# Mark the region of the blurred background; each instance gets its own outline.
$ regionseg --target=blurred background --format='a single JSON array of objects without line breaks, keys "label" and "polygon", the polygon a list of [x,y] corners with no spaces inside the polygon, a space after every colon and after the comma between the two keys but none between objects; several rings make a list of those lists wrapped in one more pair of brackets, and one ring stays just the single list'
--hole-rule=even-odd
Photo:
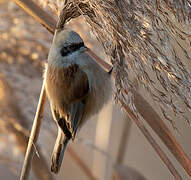
[{"label": "blurred background", "polygon": [[[63,179],[72,180],[76,179],[81,180],[96,179],[105,180],[116,179],[139,180],[173,180],[173,177],[135,125],[131,123],[122,111],[120,106],[117,105],[111,97],[111,100],[101,113],[87,122],[85,126],[80,130],[77,137],[74,142],[70,142],[69,147],[65,155],[61,171],[57,176],[50,173],[51,155],[56,137],[57,133],[57,127],[53,121],[48,102],[47,103],[40,135],[36,149],[35,161],[32,169],[30,179],[50,179],[59,180]],[[27,137],[31,128],[37,105],[42,83],[42,75],[44,64],[46,60],[52,39],[52,35],[16,5],[13,1],[5,0],[0,0],[0,179],[8,179],[6,180],[18,179],[22,165],[27,141]],[[70,23],[68,27],[74,29],[83,37],[85,44],[95,52],[100,57],[108,61],[104,53],[102,48],[91,33],[89,28],[85,23],[83,18],[78,18]],[[167,124],[176,138],[191,159],[191,142],[190,144],[191,131],[190,127],[182,119],[176,122],[177,130],[173,129],[171,125]],[[184,171],[151,130],[150,130],[157,141],[165,151],[173,162],[182,176],[184,180],[189,179]],[[157,109],[155,103],[147,96],[147,100]],[[144,89],[139,89],[140,94],[144,94]]]}]

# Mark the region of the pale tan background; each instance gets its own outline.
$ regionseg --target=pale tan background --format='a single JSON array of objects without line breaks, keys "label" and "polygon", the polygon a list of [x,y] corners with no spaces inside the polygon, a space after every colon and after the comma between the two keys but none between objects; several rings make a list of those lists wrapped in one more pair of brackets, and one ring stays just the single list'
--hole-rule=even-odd
[{"label": "pale tan background", "polygon": [[[103,180],[111,179],[113,164],[115,163],[118,153],[118,149],[123,129],[125,124],[124,121],[126,120],[120,108],[112,99],[110,103],[103,110],[99,115],[95,117],[84,126],[79,133],[77,139],[69,144],[82,159],[98,179]],[[23,111],[30,126],[31,126],[35,111],[42,81],[39,75],[37,76],[37,70],[30,64],[25,65],[23,70],[27,75],[23,76],[20,69],[20,64],[14,64],[15,58],[12,63],[4,62],[2,57],[3,49],[3,44],[0,45],[0,71],[4,73],[9,82],[15,90],[15,93],[19,102],[19,106]],[[126,153],[123,161],[123,165],[127,165],[134,168],[144,175],[149,180],[172,180],[174,179],[157,155],[134,124],[133,124],[130,130],[130,135],[127,141]],[[24,13],[11,2],[0,0],[0,33],[1,37],[0,42],[4,42],[4,36],[2,36],[7,30],[7,23],[12,23],[12,29],[9,33],[18,33],[17,42],[18,42],[23,33],[33,39],[37,38],[47,49],[47,53],[51,42],[52,36],[29,16]],[[5,134],[2,134],[6,143],[0,143],[0,179],[8,179],[6,180],[18,179],[19,173],[22,165],[23,157],[16,148],[14,150],[14,138],[10,137]],[[40,136],[39,142],[49,165],[51,161],[51,155],[56,135],[56,126],[52,119],[49,107],[47,102],[47,107],[43,125]],[[64,159],[62,168],[60,173],[54,177],[58,180],[64,179],[71,180],[77,179],[82,180],[88,180],[88,178],[79,168],[67,152],[66,153]],[[71,26],[78,31],[86,42],[86,45],[96,52],[100,57],[105,58],[105,56],[102,49],[90,33],[88,27],[83,23],[81,19],[77,19]],[[179,132],[174,131],[167,122],[173,133],[191,159],[191,145],[190,141],[191,133],[191,128],[181,119],[176,122]],[[182,175],[184,180],[189,180],[189,178],[178,164],[171,154],[167,151],[169,158],[172,159],[178,170]],[[17,20],[9,22],[11,16],[18,16]],[[24,28],[33,28],[33,34],[27,34],[29,32]],[[147,97],[148,101],[157,109],[156,105]],[[157,137],[153,134],[164,149],[167,150]],[[10,16],[3,16],[5,11],[9,11]],[[12,14],[13,9],[17,9],[17,14]],[[140,87],[139,92],[146,96],[144,92]],[[104,151],[107,155],[103,155],[100,151]],[[10,40],[8,35],[7,44],[9,44]],[[32,27],[27,27],[29,21]],[[93,149],[92,146],[96,146],[99,150],[98,152],[95,147]],[[8,161],[5,161],[4,157],[8,157]],[[33,175],[29,179],[36,179]],[[30,39],[27,43],[31,43]],[[41,53],[45,52],[37,52]]]}]

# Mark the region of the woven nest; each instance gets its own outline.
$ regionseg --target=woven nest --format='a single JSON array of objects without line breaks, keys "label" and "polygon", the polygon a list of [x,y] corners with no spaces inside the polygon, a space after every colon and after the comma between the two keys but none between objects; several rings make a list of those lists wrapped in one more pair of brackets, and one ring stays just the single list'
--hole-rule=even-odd
[{"label": "woven nest", "polygon": [[[106,53],[109,57],[113,65],[116,76],[115,84],[116,86],[116,99],[123,98],[135,112],[136,109],[133,103],[133,93],[136,89],[134,81],[136,79],[139,84],[146,89],[155,101],[166,119],[170,120],[170,116],[167,116],[167,110],[179,118],[182,117],[190,123],[189,119],[191,107],[191,78],[189,70],[191,55],[189,52],[191,33],[190,19],[191,15],[191,2],[187,0],[99,0],[75,0],[68,3],[64,8],[64,22],[83,14],[87,22],[91,27],[94,33],[103,46]],[[132,79],[132,74],[135,78]]]}]

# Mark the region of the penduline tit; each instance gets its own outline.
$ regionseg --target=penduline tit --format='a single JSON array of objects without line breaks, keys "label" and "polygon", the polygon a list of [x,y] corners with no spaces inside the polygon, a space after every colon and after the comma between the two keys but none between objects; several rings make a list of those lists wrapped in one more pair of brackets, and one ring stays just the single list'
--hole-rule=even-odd
[{"label": "penduline tit", "polygon": [[74,140],[77,130],[79,130],[85,122],[100,111],[105,103],[107,103],[111,93],[111,86],[110,73],[107,72],[98,65],[87,52],[88,48],[84,44],[83,40],[81,38],[76,32],[69,30],[64,30],[57,33],[55,37],[51,46],[48,58],[48,62],[46,66],[44,75],[45,85],[46,92],[49,99],[52,113],[53,117],[57,124],[58,128],[58,133],[52,156],[52,161],[51,172],[58,173],[60,168],[66,147],[70,139]]}]

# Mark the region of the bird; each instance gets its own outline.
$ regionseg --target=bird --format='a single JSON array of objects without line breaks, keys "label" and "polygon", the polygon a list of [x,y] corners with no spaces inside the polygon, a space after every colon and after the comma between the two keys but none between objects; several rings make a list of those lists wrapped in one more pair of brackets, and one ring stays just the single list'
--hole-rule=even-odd
[{"label": "bird", "polygon": [[59,172],[67,145],[70,140],[74,140],[77,132],[81,129],[85,122],[98,113],[109,100],[112,91],[111,80],[111,72],[106,71],[94,60],[92,56],[88,54],[88,50],[79,34],[69,29],[64,29],[64,30],[57,32],[54,38],[49,51],[48,58],[44,73],[45,90],[50,103],[50,106],[53,118],[55,120],[58,127],[58,132],[52,155],[52,161],[51,170],[54,174]]}]

